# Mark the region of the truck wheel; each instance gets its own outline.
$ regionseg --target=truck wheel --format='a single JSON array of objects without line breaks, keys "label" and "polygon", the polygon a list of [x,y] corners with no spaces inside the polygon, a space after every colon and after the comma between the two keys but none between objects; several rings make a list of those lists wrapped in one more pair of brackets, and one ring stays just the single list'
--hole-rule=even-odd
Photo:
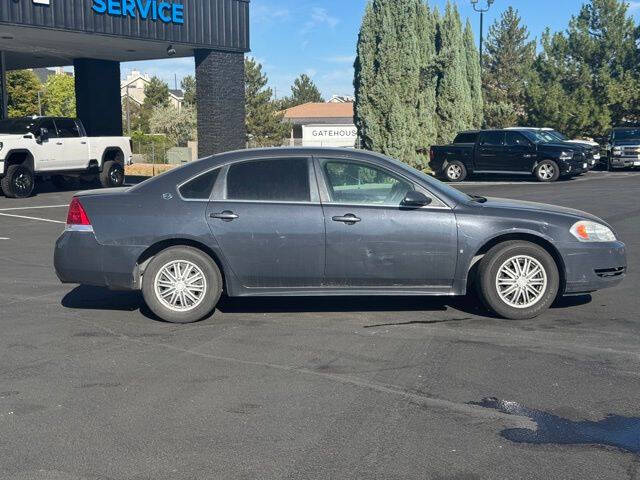
[{"label": "truck wheel", "polygon": [[478,269],[479,289],[482,300],[488,308],[500,316],[508,319],[519,320],[534,318],[548,309],[554,301],[560,288],[560,277],[557,264],[551,255],[542,247],[534,243],[523,241],[508,241],[495,246],[482,258]]},{"label": "truck wheel", "polygon": [[217,266],[208,255],[197,249],[189,247],[170,247],[159,254],[151,261],[144,274],[142,284],[142,292],[146,303],[153,313],[165,321],[173,323],[191,323],[201,320],[211,314],[219,300],[222,292],[223,282],[220,271]]},{"label": "truck wheel", "polygon": [[33,171],[28,167],[20,164],[18,165],[10,165],[7,169],[6,174],[1,181],[1,187],[4,194],[7,198],[26,198],[32,195],[35,184],[35,179]]},{"label": "truck wheel", "polygon": [[465,166],[462,162],[458,161],[453,161],[449,163],[444,172],[444,176],[447,181],[452,182],[460,182],[464,180],[467,176],[467,170]]},{"label": "truck wheel", "polygon": [[539,182],[546,182],[544,183],[554,182],[558,180],[560,176],[560,171],[557,163],[551,160],[544,160],[537,165],[534,171],[534,175]]},{"label": "truck wheel", "polygon": [[123,185],[125,177],[124,169],[121,163],[111,160],[104,162],[102,173],[101,171],[100,176],[100,181],[101,185],[105,188],[110,188],[119,187]]}]

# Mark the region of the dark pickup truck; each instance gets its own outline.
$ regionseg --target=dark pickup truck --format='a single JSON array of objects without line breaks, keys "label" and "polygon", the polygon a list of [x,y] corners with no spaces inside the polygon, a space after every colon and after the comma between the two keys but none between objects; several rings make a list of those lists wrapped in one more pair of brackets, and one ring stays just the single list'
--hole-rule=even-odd
[{"label": "dark pickup truck", "polygon": [[609,171],[621,168],[640,168],[640,127],[619,127],[613,129],[607,145],[607,165]]},{"label": "dark pickup truck", "polygon": [[584,147],[566,142],[561,142],[538,129],[515,129],[472,131],[460,132],[452,144],[445,146],[432,146],[430,152],[430,167],[437,176],[452,182],[459,182],[473,174],[532,175],[540,182],[552,182],[562,178],[580,175],[588,170],[588,157],[591,156]]}]

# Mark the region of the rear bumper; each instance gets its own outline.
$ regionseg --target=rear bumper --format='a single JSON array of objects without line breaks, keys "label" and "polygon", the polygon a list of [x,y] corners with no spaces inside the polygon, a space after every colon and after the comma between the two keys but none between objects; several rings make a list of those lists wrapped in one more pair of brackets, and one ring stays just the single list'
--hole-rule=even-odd
[{"label": "rear bumper", "polygon": [[627,267],[626,246],[621,242],[612,242],[608,243],[597,243],[589,244],[585,243],[577,245],[573,244],[559,245],[565,263],[566,275],[566,283],[565,294],[585,293],[612,287],[622,282],[626,275]]},{"label": "rear bumper", "polygon": [[65,231],[57,240],[54,253],[54,265],[56,273],[62,283],[78,284],[105,287],[118,290],[134,290],[140,288],[137,284],[137,260],[147,247],[139,246],[107,246],[99,244],[93,232]]}]

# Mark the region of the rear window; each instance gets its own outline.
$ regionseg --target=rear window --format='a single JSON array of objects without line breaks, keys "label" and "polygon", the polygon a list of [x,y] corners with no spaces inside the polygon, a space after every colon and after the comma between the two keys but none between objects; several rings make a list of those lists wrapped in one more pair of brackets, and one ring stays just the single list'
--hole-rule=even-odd
[{"label": "rear window", "polygon": [[310,201],[310,187],[308,161],[306,158],[288,158],[286,159],[276,159],[249,161],[235,164],[230,167],[227,177],[227,200],[281,201]]},{"label": "rear window", "polygon": [[454,141],[454,143],[476,143],[476,141],[478,134],[477,132],[467,132],[465,133],[461,133],[457,135]]},{"label": "rear window", "polygon": [[189,181],[180,187],[180,194],[184,199],[195,200],[207,200],[210,198],[212,190],[219,175],[220,169],[216,169],[199,176]]}]

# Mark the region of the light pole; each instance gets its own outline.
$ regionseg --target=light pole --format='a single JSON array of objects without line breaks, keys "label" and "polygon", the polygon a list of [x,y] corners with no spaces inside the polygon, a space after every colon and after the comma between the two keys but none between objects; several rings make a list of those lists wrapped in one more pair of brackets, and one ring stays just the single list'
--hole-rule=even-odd
[{"label": "light pole", "polygon": [[484,13],[488,12],[495,0],[486,0],[486,7],[482,8],[478,6],[479,0],[470,0],[475,11],[480,13],[480,45],[479,49],[480,57],[480,63],[481,69],[483,64],[483,33]]}]

